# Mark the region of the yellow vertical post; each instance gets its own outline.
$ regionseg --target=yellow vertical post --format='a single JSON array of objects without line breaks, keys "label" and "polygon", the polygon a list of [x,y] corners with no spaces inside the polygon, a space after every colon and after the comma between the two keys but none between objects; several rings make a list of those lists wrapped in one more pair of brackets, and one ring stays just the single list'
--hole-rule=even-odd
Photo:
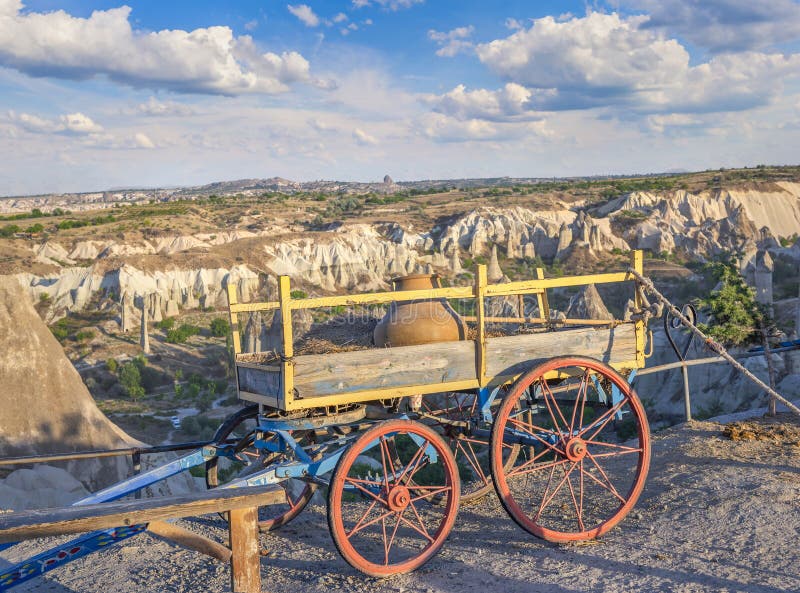
[{"label": "yellow vertical post", "polygon": [[488,283],[486,265],[478,264],[475,280],[476,314],[477,325],[476,356],[476,372],[477,378],[481,387],[486,386],[486,344],[485,317],[485,307],[484,296],[486,287]]},{"label": "yellow vertical post", "polygon": [[231,309],[232,305],[237,304],[237,288],[235,284],[229,281],[227,287],[227,294],[229,306],[229,316],[231,328],[232,341],[232,345],[234,353],[232,364],[233,368],[232,370],[236,381],[237,395],[240,391],[238,369],[236,365],[236,358],[241,352],[241,342],[239,329],[238,314]]},{"label": "yellow vertical post", "polygon": [[[642,369],[645,365],[645,333],[646,329],[643,321],[639,320],[635,322],[636,336],[636,358],[638,367]],[[640,250],[633,250],[631,254],[631,266],[633,270],[642,275],[644,274],[643,265],[643,252]],[[634,294],[634,304],[636,309],[640,310],[643,304],[640,297],[638,289]]]},{"label": "yellow vertical post", "polygon": [[[541,293],[537,293],[537,302],[539,311],[539,315],[547,321],[550,317],[549,301],[547,296],[546,289],[543,289]],[[536,268],[536,279],[540,280],[544,280],[544,270],[541,268]]]},{"label": "yellow vertical post", "polygon": [[229,282],[227,286],[227,293],[229,308],[229,317],[231,326],[233,347],[235,354],[241,354],[241,342],[238,321],[238,313],[232,311],[230,307],[238,303],[237,296],[237,289],[234,283]]},{"label": "yellow vertical post", "polygon": [[293,358],[293,340],[290,277],[281,275],[279,279],[278,293],[279,297],[282,333],[282,367],[284,406],[289,407],[293,399],[294,381],[292,356]]}]

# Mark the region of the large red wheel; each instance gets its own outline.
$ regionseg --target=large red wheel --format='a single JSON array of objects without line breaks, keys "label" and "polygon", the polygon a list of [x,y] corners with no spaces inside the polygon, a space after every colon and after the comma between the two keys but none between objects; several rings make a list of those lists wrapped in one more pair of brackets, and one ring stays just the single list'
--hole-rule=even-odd
[{"label": "large red wheel", "polygon": [[[217,487],[221,484],[246,476],[272,464],[288,460],[289,456],[284,452],[266,454],[261,450],[254,448],[255,434],[258,418],[258,405],[251,405],[240,410],[228,418],[218,429],[213,439],[214,443],[222,443],[236,441],[236,452],[237,460],[227,464],[226,468],[220,468],[219,457],[214,457],[206,462],[205,471],[206,484],[209,489]],[[265,532],[278,529],[296,517],[310,501],[316,489],[316,485],[298,480],[285,480],[274,487],[284,489],[286,499],[280,503],[259,508],[259,529]],[[311,431],[294,431],[293,438],[301,442],[312,435]],[[262,439],[278,441],[277,434],[265,433]],[[227,512],[222,515],[227,519]]]},{"label": "large red wheel", "polygon": [[[619,523],[635,504],[643,489],[650,460],[650,437],[645,412],[637,394],[616,371],[599,361],[584,357],[556,357],[520,376],[506,396],[497,415],[492,432],[492,472],[496,491],[507,513],[525,530],[548,541],[563,542],[591,539],[602,535]],[[505,469],[502,453],[509,442],[522,442],[524,453],[514,468]],[[616,402],[612,401],[612,387],[616,387],[621,397]]]},{"label": "large red wheel", "polygon": [[[483,420],[478,404],[479,400],[477,393],[448,392],[423,397],[422,410],[426,415],[425,423],[434,422],[433,427],[442,434],[453,452],[461,480],[461,505],[478,501],[492,490],[489,437],[491,425]],[[520,448],[519,444],[509,444],[504,446],[505,467],[509,469],[513,466],[518,456]],[[494,414],[501,401],[499,397],[491,409]]]},{"label": "large red wheel", "polygon": [[[450,533],[457,514],[460,496],[460,484],[457,467],[451,451],[441,437],[428,426],[409,420],[389,420],[376,425],[361,435],[346,451],[339,460],[331,480],[328,497],[328,523],[336,547],[350,565],[371,576],[382,577],[409,572],[420,567],[437,553]],[[441,500],[441,505],[428,502],[433,496]]]}]

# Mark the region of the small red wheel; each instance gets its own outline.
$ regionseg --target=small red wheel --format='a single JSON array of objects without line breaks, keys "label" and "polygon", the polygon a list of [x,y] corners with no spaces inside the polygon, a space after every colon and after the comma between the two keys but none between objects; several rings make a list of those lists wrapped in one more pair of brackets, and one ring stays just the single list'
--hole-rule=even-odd
[{"label": "small red wheel", "polygon": [[[269,465],[288,460],[287,454],[282,452],[266,455],[254,446],[254,431],[257,426],[258,412],[258,405],[251,405],[240,410],[226,419],[214,435],[213,442],[220,443],[231,440],[238,440],[236,447],[239,461],[233,462],[226,468],[227,477],[221,479],[219,464],[219,458],[215,457],[206,462],[205,473],[207,487],[211,489],[234,479],[245,476]],[[310,501],[316,489],[316,485],[296,480],[285,480],[274,487],[285,490],[285,501],[279,504],[259,507],[259,529],[264,532],[276,530],[296,517]],[[293,437],[300,442],[311,434],[296,430]],[[267,432],[263,440],[277,440],[278,436]],[[227,513],[223,513],[223,518],[227,519]]]},{"label": "small red wheel", "polygon": [[[436,554],[450,533],[457,514],[460,496],[460,482],[455,461],[449,448],[436,432],[421,423],[408,420],[389,420],[375,425],[353,442],[338,461],[329,486],[327,517],[333,540],[342,557],[353,567],[371,576],[382,577],[413,571],[421,566]],[[439,505],[428,501],[433,497],[442,501]]]},{"label": "small red wheel", "polygon": [[[548,541],[563,542],[591,539],[602,535],[618,524],[633,507],[643,489],[650,461],[650,437],[645,411],[636,393],[616,371],[599,361],[585,357],[556,357],[527,372],[517,380],[502,403],[492,430],[492,473],[499,498],[512,519],[527,531]],[[502,453],[509,442],[522,442],[524,453],[514,468],[504,469]],[[622,395],[618,402],[611,402],[612,385]]]},{"label": "small red wheel", "polygon": [[[464,505],[479,501],[492,490],[489,437],[491,424],[484,421],[478,406],[479,400],[477,393],[446,392],[427,396],[422,400],[422,409],[429,416],[425,418],[425,423],[436,422],[429,417],[439,418],[439,422],[430,425],[442,434],[453,452],[461,480],[461,504]],[[516,461],[520,448],[518,444],[504,446],[505,466],[509,470]],[[499,396],[493,404],[492,410],[493,414],[502,402]]]}]

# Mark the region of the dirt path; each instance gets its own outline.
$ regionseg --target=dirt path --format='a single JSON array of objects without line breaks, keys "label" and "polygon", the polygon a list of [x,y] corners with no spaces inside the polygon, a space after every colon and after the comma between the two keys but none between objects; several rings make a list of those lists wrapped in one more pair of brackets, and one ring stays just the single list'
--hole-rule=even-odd
[{"label": "dirt path", "polygon": [[[557,593],[597,592],[626,593],[632,591],[786,593],[800,590],[800,552],[796,543],[800,527],[800,448],[791,437],[768,440],[730,440],[721,434],[722,424],[694,422],[655,435],[653,461],[646,490],[630,517],[600,541],[582,545],[552,545],[529,536],[515,526],[492,496],[476,506],[462,508],[455,528],[442,552],[419,572],[385,580],[363,577],[340,559],[329,538],[323,507],[312,507],[278,534],[261,537],[270,554],[262,562],[265,592],[288,593],[335,591],[477,593],[495,591]],[[14,591],[104,593],[153,591],[202,593],[229,590],[228,568],[145,535],[132,539],[127,546],[110,549],[68,566]],[[221,523],[210,518],[184,522],[190,527],[222,540],[225,532]],[[41,548],[42,544],[29,543],[1,554],[0,563]]]}]

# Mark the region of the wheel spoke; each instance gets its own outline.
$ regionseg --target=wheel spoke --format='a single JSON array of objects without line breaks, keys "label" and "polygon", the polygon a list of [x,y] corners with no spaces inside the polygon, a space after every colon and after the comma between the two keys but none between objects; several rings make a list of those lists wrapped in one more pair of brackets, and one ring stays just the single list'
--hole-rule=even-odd
[{"label": "wheel spoke", "polygon": [[420,533],[430,542],[433,542],[434,540],[430,535],[427,529],[412,500],[409,504],[416,518],[419,523],[421,529]]},{"label": "wheel spoke", "polygon": [[559,460],[532,466],[527,465],[532,462],[527,462],[522,466],[513,468],[507,475],[508,477],[531,474],[535,472],[550,468],[562,466],[570,461],[566,459]]},{"label": "wheel spoke", "polygon": [[622,407],[627,402],[627,398],[624,398],[608,410],[594,422],[582,430],[577,436],[583,437],[583,435],[594,428],[597,429],[588,437],[583,440],[593,440],[603,429],[613,417]]},{"label": "wheel spoke", "polygon": [[[403,474],[407,473],[410,467],[411,471],[405,481],[405,486],[412,482],[411,481],[415,473],[425,465],[422,459],[430,442],[426,439],[414,457],[416,460],[413,465],[410,465],[405,468]],[[398,482],[398,483],[402,483],[402,475]]]},{"label": "wheel spoke", "polygon": [[393,530],[390,538],[386,547],[386,560],[385,564],[389,565],[389,556],[391,549],[393,543],[398,529],[401,521],[403,520],[403,513],[405,512],[405,508],[397,514],[397,520]]},{"label": "wheel spoke", "polygon": [[375,524],[380,521],[384,522],[386,518],[392,515],[395,511],[388,511],[375,518],[360,525],[358,529],[353,529],[349,532],[344,533],[348,539],[357,533]]},{"label": "wheel spoke", "polygon": [[387,505],[387,502],[379,496],[368,489],[363,487],[359,482],[370,484],[375,484],[375,482],[367,482],[362,480],[358,480],[347,477],[345,481],[350,483],[353,486],[369,496],[382,504]]},{"label": "wheel spoke", "polygon": [[607,485],[605,485],[590,472],[586,472],[586,475],[595,480],[599,484],[603,486],[623,503],[627,500],[621,496],[610,480],[605,472],[595,459],[593,455],[587,452],[587,455],[596,467],[605,480]]},{"label": "wheel spoke", "polygon": [[432,486],[422,487],[414,486],[414,490],[432,490],[430,491],[412,498],[410,502],[414,502],[425,499],[429,499],[442,493],[451,491],[453,487],[447,486],[442,487],[436,486]]},{"label": "wheel spoke", "polygon": [[540,515],[555,497],[563,486],[566,481],[568,481],[570,475],[577,465],[577,462],[572,462],[572,466],[566,471],[564,477],[555,488],[547,501],[543,501],[543,504],[538,514]]},{"label": "wheel spoke", "polygon": [[[554,427],[553,430],[561,435],[561,431],[552,408],[554,406],[563,422],[563,426],[565,430],[569,427],[562,414],[553,394],[544,378],[541,378],[540,383],[543,397]],[[548,399],[547,394],[549,394],[552,401],[552,406]]]},{"label": "wheel spoke", "polygon": [[[507,422],[512,424],[538,441],[554,452],[560,455],[564,455],[564,452],[543,438],[538,434],[526,428],[528,426],[535,429],[540,428],[531,424],[527,424],[513,418],[509,417]],[[545,432],[550,433],[545,429],[540,429]]]},{"label": "wheel spoke", "polygon": [[575,430],[575,422],[578,409],[578,405],[580,402],[580,416],[578,419],[582,427],[582,421],[584,405],[588,388],[588,376],[589,370],[587,369],[581,377],[581,381],[573,408],[572,416],[570,424],[570,435],[574,434]]},{"label": "wheel spoke", "polygon": [[[575,492],[571,481],[567,475],[567,482],[572,500],[575,507],[576,515],[577,520],[580,531],[585,531],[582,518],[582,512],[575,495]],[[565,467],[564,469],[565,473],[567,471]]]},{"label": "wheel spoke", "polygon": [[465,447],[462,444],[461,446],[464,451],[464,453],[472,467],[475,474],[483,483],[488,483],[488,479],[482,469],[475,453],[471,446]]},{"label": "wheel spoke", "polygon": [[360,530],[362,524],[366,518],[372,511],[379,502],[375,499],[370,505],[367,510],[348,534],[348,537],[356,533]]},{"label": "wheel spoke", "polygon": [[[395,476],[392,466],[391,468],[390,453],[389,455],[388,446],[383,436],[380,436],[379,444],[383,469],[384,485],[385,488],[388,492],[389,486],[389,475]],[[391,469],[391,475],[390,472],[390,467]]]},{"label": "wheel spoke", "polygon": [[617,449],[622,451],[629,452],[641,452],[643,448],[639,447],[639,448],[630,447],[623,445],[601,441],[586,440],[584,441],[588,446],[588,444]]}]

